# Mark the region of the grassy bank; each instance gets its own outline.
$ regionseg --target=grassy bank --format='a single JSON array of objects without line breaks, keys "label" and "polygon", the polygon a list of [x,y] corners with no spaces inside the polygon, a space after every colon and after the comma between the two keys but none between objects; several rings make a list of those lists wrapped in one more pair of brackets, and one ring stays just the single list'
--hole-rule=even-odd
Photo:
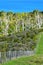
[{"label": "grassy bank", "polygon": [[43,54],[43,33],[41,33],[39,43],[38,42],[36,53],[39,54]]},{"label": "grassy bank", "polygon": [[25,57],[19,58],[8,62],[1,65],[43,65],[43,55],[34,55],[36,56]]}]

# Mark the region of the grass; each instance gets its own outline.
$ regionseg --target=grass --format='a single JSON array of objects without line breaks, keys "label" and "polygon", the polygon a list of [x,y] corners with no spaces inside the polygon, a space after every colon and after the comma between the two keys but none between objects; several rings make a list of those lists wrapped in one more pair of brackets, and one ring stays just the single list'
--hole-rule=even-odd
[{"label": "grass", "polygon": [[24,57],[18,58],[14,60],[1,64],[4,65],[43,65],[43,55],[34,55],[36,56]]},{"label": "grass", "polygon": [[43,65],[43,32],[40,36],[40,39],[37,47],[36,54],[33,56],[31,56],[27,57],[29,56],[25,57],[17,58],[18,59],[12,60],[2,64],[3,65]]},{"label": "grass", "polygon": [[43,54],[43,33],[41,33],[40,38],[38,45],[36,52],[38,54]]}]

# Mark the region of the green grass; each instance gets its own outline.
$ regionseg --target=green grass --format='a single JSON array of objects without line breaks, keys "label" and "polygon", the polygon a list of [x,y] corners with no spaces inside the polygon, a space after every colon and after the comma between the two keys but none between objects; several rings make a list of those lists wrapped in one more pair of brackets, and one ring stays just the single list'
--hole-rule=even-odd
[{"label": "green grass", "polygon": [[39,42],[37,48],[36,53],[39,54],[43,54],[43,33],[41,33]]},{"label": "green grass", "polygon": [[43,65],[43,33],[42,33],[39,35],[40,39],[37,47],[36,54],[34,56],[30,56],[18,58],[7,62],[2,64],[3,65]]},{"label": "green grass", "polygon": [[3,65],[43,65],[43,56],[41,55],[42,56],[38,55],[34,55],[36,56],[24,57],[18,58],[14,60],[1,64]]}]

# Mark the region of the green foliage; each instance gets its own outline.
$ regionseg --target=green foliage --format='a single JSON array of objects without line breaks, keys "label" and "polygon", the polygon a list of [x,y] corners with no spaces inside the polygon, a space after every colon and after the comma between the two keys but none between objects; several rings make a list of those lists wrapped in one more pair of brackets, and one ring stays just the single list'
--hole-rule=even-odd
[{"label": "green foliage", "polygon": [[[42,20],[43,15],[42,12],[37,11],[39,10],[33,10],[35,11],[28,13],[26,13],[22,12],[24,13],[19,13],[7,12],[1,11],[0,14],[0,51],[4,53],[5,51],[14,50],[34,50],[34,47],[35,49],[37,42],[36,44],[37,39],[37,35],[38,33],[43,31],[43,19]],[[42,23],[42,24],[38,24],[41,23]],[[41,22],[40,20],[41,18]],[[40,27],[38,26],[40,25]],[[37,16],[38,16],[38,17],[37,18]]]}]

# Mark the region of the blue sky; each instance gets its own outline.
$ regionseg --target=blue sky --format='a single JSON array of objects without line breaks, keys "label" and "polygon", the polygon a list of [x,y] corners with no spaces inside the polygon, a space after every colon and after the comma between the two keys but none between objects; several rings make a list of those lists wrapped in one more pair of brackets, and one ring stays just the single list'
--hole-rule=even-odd
[{"label": "blue sky", "polygon": [[43,0],[0,0],[0,11],[3,10],[3,11],[7,11],[20,12],[27,12],[35,10],[35,9],[43,11]]}]

